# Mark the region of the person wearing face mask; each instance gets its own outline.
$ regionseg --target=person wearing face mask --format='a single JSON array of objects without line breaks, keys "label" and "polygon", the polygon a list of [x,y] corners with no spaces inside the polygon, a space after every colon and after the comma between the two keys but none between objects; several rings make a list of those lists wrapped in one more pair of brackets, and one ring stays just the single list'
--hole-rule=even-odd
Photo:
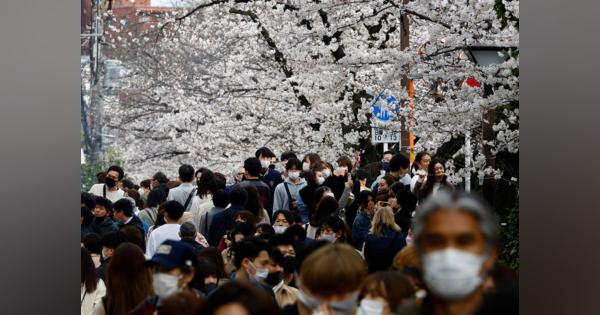
[{"label": "person wearing face mask", "polygon": [[383,174],[389,173],[389,163],[395,153],[394,151],[389,150],[384,152],[381,160],[374,162],[368,164],[365,168],[368,175],[369,180],[368,185],[370,187],[374,179]]},{"label": "person wearing face mask", "polygon": [[106,198],[100,197],[96,197],[96,203],[95,207],[93,211],[94,219],[91,224],[91,230],[96,233],[102,236],[107,234],[118,230],[117,224],[112,220],[111,216],[113,208],[112,202]]},{"label": "person wearing face mask", "polygon": [[414,243],[423,272],[423,281],[429,292],[419,309],[421,314],[473,315],[484,303],[484,281],[494,266],[497,258],[499,235],[499,227],[497,219],[487,206],[478,198],[468,193],[441,191],[434,196],[427,200],[417,212],[414,223]]},{"label": "person wearing face mask", "polygon": [[287,228],[291,225],[291,222],[293,222],[293,218],[290,212],[286,210],[279,210],[274,213],[274,222],[273,227],[275,234],[283,234]]},{"label": "person wearing face mask", "polygon": [[367,277],[361,286],[360,295],[362,298],[356,315],[388,315],[395,314],[400,305],[407,301],[411,301],[414,295],[414,291],[408,279],[399,272],[395,271],[379,271]]},{"label": "person wearing face mask", "polygon": [[307,181],[303,178],[300,177],[302,166],[301,162],[295,158],[289,158],[286,165],[286,171],[288,176],[285,181],[277,185],[274,192],[273,208],[275,211],[280,210],[284,210],[295,211],[299,213],[306,213],[300,207],[298,202],[300,199],[300,190],[307,186]]},{"label": "person wearing face mask", "polygon": [[[260,176],[261,180],[269,186],[270,190],[270,199],[269,199],[271,206],[273,203],[275,190],[278,185],[283,182],[282,176],[280,172],[276,170],[274,162],[276,159],[276,155],[269,149],[265,147],[260,147],[255,153],[255,157],[259,159],[262,167]],[[276,208],[272,208],[269,210],[271,214],[275,210],[279,210]]]},{"label": "person wearing face mask", "polygon": [[111,259],[115,250],[118,246],[126,241],[126,237],[121,231],[115,231],[107,234],[101,238],[101,243],[102,247],[101,254],[101,261],[100,266],[95,269],[101,279],[106,280],[105,274],[108,267],[111,261]]},{"label": "person wearing face mask", "polygon": [[348,237],[346,232],[347,228],[344,222],[339,218],[335,216],[327,216],[320,221],[317,240],[322,240],[326,241],[330,243],[349,243]]},{"label": "person wearing face mask", "polygon": [[114,165],[110,166],[106,172],[104,183],[95,184],[90,188],[89,193],[91,194],[109,199],[111,202],[115,202],[120,199],[124,197],[124,191],[118,188],[118,183],[124,178],[124,172],[122,168],[118,166]]},{"label": "person wearing face mask", "polygon": [[138,191],[140,198],[143,202],[145,205],[147,202],[149,192],[150,194],[151,188],[151,179],[145,179],[140,182],[140,187]]},{"label": "person wearing face mask", "polygon": [[269,274],[265,280],[266,284],[272,287],[278,305],[283,308],[287,305],[296,303],[299,290],[287,284],[285,280],[285,266],[286,260],[282,253],[274,247],[271,253],[271,262],[269,266]]},{"label": "person wearing face mask", "polygon": [[304,156],[302,160],[302,165],[303,177],[307,173],[312,169],[314,164],[321,161],[321,159],[319,155],[315,153],[309,153],[305,155]]},{"label": "person wearing face mask", "polygon": [[410,162],[409,158],[406,154],[402,153],[396,153],[391,159],[389,163],[389,170],[386,174],[382,174],[372,183],[371,188],[372,191],[377,191],[377,187],[379,183],[380,179],[387,175],[391,176],[394,182],[399,182],[403,185],[406,190],[410,189],[411,177],[409,174],[410,170]]},{"label": "person wearing face mask", "polygon": [[358,304],[359,288],[367,274],[366,265],[359,253],[347,244],[327,244],[310,253],[301,263],[298,285],[299,292],[297,304],[286,306],[283,310],[283,314],[292,314],[307,315],[322,311],[326,314],[347,315],[355,314]]},{"label": "person wearing face mask", "polygon": [[332,166],[330,163],[325,163],[325,168],[321,168],[323,176],[325,179],[324,185],[330,188],[334,194],[335,198],[341,201],[342,195],[346,187],[346,182],[351,179],[351,173],[350,173],[353,169],[353,165],[351,160],[346,156],[340,156]]},{"label": "person wearing face mask", "polygon": [[245,174],[244,179],[240,182],[239,186],[243,188],[247,186],[254,186],[258,192],[261,206],[262,205],[267,211],[270,218],[272,215],[272,211],[271,188],[267,184],[260,179],[261,171],[262,167],[259,159],[253,157],[245,160],[244,163]]},{"label": "person wearing face mask", "polygon": [[[313,168],[307,172],[305,177],[307,181],[307,185],[299,191],[300,199],[301,203],[306,207],[306,211],[308,211],[308,219],[311,219],[315,212],[317,205],[320,201],[323,195],[323,189],[326,188],[327,191],[331,191],[330,187],[324,187],[323,184],[325,180],[322,174],[322,170]],[[323,164],[317,162],[315,167],[318,167]],[[310,237],[314,237],[314,233],[313,235]],[[314,225],[315,223],[311,223]]]},{"label": "person wearing face mask", "polygon": [[[288,160],[294,158],[294,159],[298,159],[297,155],[292,151],[285,151],[280,155],[280,159],[279,166],[275,168],[278,169],[282,175],[282,179],[284,182],[287,177],[288,177],[287,172],[287,168],[286,168]],[[300,163],[300,167],[299,169],[301,172],[302,168],[302,163]]]},{"label": "person wearing face mask", "polygon": [[231,280],[233,281],[251,285],[264,290],[274,298],[274,293],[271,287],[266,284],[265,281],[269,274],[270,254],[271,249],[265,241],[255,237],[250,237],[232,247],[234,254],[234,264],[237,270],[231,274]]},{"label": "person wearing face mask", "polygon": [[296,251],[296,247],[295,243],[293,239],[290,235],[284,234],[275,235],[268,241],[269,245],[276,251],[282,254],[284,261],[281,265],[284,269],[284,276],[283,281],[287,284],[291,284],[294,278],[294,274]]},{"label": "person wearing face mask", "polygon": [[153,314],[158,311],[159,312],[164,301],[170,297],[178,293],[187,291],[199,298],[205,295],[198,290],[192,288],[188,285],[194,278],[195,270],[192,264],[196,258],[192,248],[188,245],[180,241],[171,240],[167,240],[161,244],[156,252],[151,259],[146,262],[147,266],[152,268],[153,272],[152,279],[152,285],[154,294],[149,296],[133,310],[131,314],[135,315],[140,314]]}]

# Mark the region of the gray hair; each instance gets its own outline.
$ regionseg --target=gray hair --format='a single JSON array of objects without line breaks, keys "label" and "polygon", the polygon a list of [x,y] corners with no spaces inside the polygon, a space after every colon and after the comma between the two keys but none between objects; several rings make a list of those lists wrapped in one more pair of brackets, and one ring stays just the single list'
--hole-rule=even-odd
[{"label": "gray hair", "polygon": [[440,190],[438,193],[428,199],[416,212],[414,220],[413,231],[414,243],[417,250],[420,250],[420,242],[425,228],[426,222],[430,215],[443,209],[451,211],[464,211],[473,215],[479,220],[479,226],[485,238],[488,245],[495,245],[499,240],[499,226],[497,217],[489,208],[484,201],[475,195],[464,192],[452,192]]}]

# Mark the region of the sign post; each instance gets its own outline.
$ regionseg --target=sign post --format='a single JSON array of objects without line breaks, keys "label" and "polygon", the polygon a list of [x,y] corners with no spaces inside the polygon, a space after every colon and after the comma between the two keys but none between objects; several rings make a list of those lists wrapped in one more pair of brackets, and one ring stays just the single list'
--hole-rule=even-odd
[{"label": "sign post", "polygon": [[[381,123],[385,124],[390,122],[392,118],[392,111],[397,112],[399,107],[398,102],[395,97],[391,95],[387,95],[382,91],[371,103],[371,111],[373,119]],[[401,146],[401,138],[399,130],[393,130],[381,127],[372,126],[371,134],[372,136],[372,144],[383,143],[383,152],[389,151],[389,143],[397,143]]]}]

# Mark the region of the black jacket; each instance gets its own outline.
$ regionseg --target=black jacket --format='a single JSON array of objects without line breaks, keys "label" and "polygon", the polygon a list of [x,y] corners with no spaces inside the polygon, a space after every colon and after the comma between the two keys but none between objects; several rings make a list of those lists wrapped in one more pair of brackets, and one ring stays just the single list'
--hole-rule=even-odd
[{"label": "black jacket", "polygon": [[145,243],[145,237],[146,235],[142,221],[135,215],[134,215],[128,223],[124,224],[124,226],[132,226],[138,229],[141,233],[142,239],[141,237],[141,242],[140,246],[145,249],[146,248]]}]

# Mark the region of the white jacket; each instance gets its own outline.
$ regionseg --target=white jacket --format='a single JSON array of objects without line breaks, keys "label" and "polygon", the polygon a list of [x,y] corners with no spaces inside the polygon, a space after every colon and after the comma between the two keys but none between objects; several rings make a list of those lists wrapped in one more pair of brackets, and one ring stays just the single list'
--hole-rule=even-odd
[{"label": "white jacket", "polygon": [[85,292],[85,287],[83,283],[81,286],[81,294],[80,298],[81,304],[81,315],[92,315],[95,307],[102,304],[102,299],[106,294],[106,288],[104,283],[102,279],[99,279],[96,290],[94,292],[90,293]]}]

